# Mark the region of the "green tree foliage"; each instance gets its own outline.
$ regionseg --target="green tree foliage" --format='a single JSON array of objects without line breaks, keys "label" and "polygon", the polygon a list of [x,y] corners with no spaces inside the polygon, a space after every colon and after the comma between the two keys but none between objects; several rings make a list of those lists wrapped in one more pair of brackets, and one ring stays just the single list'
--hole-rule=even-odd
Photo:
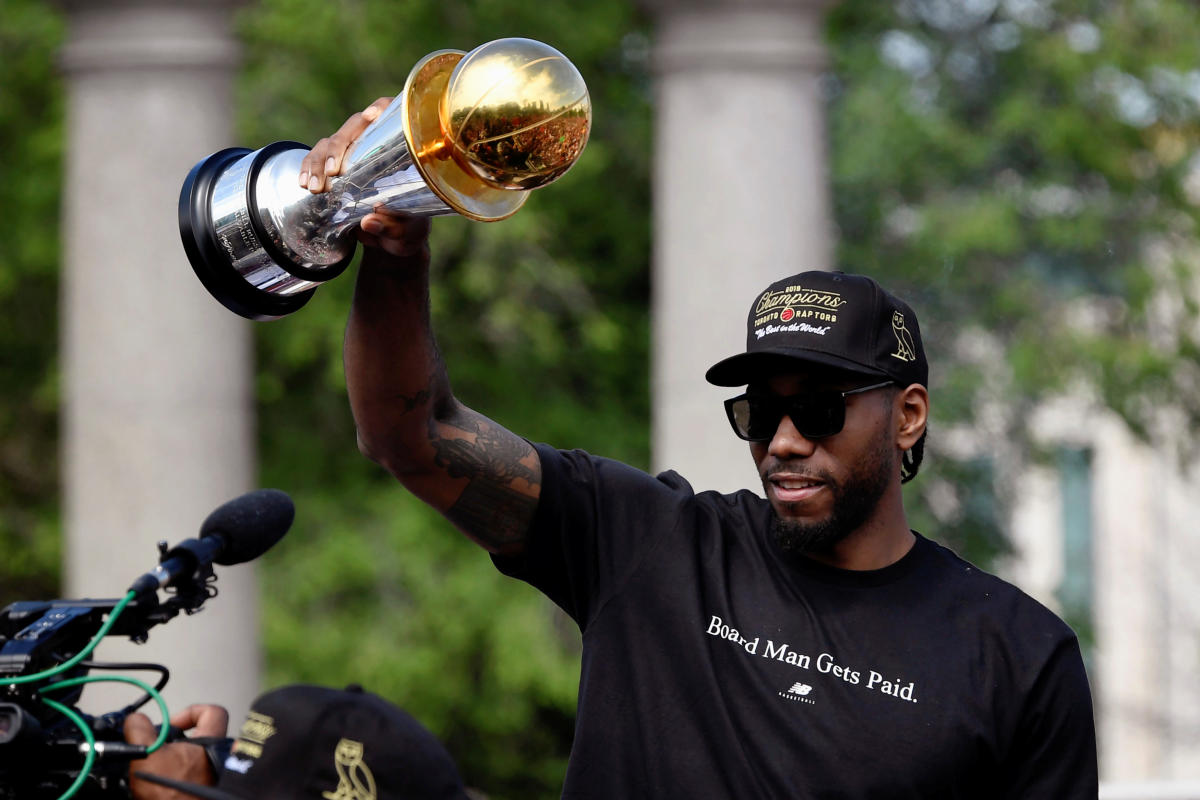
[{"label": "green tree foliage", "polygon": [[[1200,181],[1197,135],[1200,118],[1200,7],[1185,0],[973,0],[969,2],[843,0],[829,17],[833,67],[829,82],[834,189],[843,265],[884,277],[920,309],[926,342],[936,357],[931,370],[934,415],[927,474],[914,485],[924,501],[918,524],[948,537],[984,563],[1004,548],[996,502],[980,503],[980,496],[995,490],[1000,508],[1011,486],[1011,468],[1041,455],[1028,433],[1032,413],[1046,399],[1070,390],[1118,412],[1134,431],[1149,438],[1182,439],[1194,449],[1200,413],[1200,351],[1197,340],[1196,228]],[[987,447],[962,451],[963,429]]]},{"label": "green tree foliage", "polygon": [[0,153],[0,180],[6,188],[0,195],[0,380],[0,602],[56,596],[60,556],[57,433],[58,403],[57,359],[58,215],[61,175],[63,85],[54,68],[53,55],[64,37],[61,18],[36,0],[0,0]]}]

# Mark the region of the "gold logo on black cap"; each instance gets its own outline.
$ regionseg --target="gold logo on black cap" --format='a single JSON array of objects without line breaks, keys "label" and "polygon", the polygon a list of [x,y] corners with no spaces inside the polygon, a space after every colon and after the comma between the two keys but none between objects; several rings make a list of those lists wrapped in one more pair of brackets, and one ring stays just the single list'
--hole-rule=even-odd
[{"label": "gold logo on black cap", "polygon": [[756,304],[754,314],[760,315],[770,310],[785,306],[802,306],[824,310],[835,311],[847,302],[837,292],[807,289],[800,286],[789,286],[780,291],[767,291],[762,294]]},{"label": "gold logo on black cap", "polygon": [[231,752],[257,758],[261,756],[263,747],[266,741],[276,733],[273,718],[254,711],[250,711],[243,723],[238,736],[232,747]]},{"label": "gold logo on black cap", "polygon": [[362,743],[343,738],[337,744],[334,755],[335,768],[339,778],[339,784],[333,792],[322,792],[322,796],[328,800],[376,800],[376,787],[372,773],[363,760],[364,748]]},{"label": "gold logo on black cap", "polygon": [[796,285],[790,285],[779,291],[766,290],[759,298],[753,310],[753,326],[760,337],[766,333],[778,332],[778,330],[762,330],[762,326],[775,321],[786,323],[802,320],[813,322],[837,323],[837,311],[848,302],[836,292],[809,289]]},{"label": "gold logo on black cap", "polygon": [[917,360],[916,350],[912,336],[906,326],[906,322],[903,315],[900,311],[894,311],[892,319],[892,330],[897,339],[898,347],[897,351],[891,356],[906,362]]}]

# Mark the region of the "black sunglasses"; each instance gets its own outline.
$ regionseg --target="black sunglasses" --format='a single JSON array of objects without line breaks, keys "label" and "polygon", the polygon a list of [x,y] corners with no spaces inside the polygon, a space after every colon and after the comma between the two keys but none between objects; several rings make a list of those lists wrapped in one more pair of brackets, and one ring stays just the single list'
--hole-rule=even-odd
[{"label": "black sunglasses", "polygon": [[766,442],[773,438],[784,415],[789,417],[799,433],[809,439],[828,437],[841,431],[845,423],[846,397],[893,385],[892,380],[845,391],[821,390],[786,396],[757,393],[747,393],[725,401],[725,409],[733,430],[739,438],[752,442]]}]

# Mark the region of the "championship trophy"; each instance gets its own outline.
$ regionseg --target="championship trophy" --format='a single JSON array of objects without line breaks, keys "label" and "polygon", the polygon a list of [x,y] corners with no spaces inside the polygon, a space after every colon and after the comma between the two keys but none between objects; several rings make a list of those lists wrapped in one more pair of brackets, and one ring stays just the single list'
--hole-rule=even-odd
[{"label": "championship trophy", "polygon": [[529,39],[509,38],[486,43],[470,52],[443,50],[428,54],[412,69],[401,92],[348,150],[339,175],[327,181],[327,191],[315,195],[299,185],[300,164],[310,148],[297,142],[279,141],[257,150],[230,148],[212,154],[194,166],[183,184],[178,208],[181,237],[193,270],[209,292],[229,310],[253,320],[276,319],[302,308],[320,284],[339,275],[351,261],[357,244],[354,231],[362,218],[379,207],[420,217],[455,213],[479,221],[499,221],[518,211],[530,190],[555,181],[574,164],[588,140],[592,111],[586,86],[576,67],[553,47]]}]

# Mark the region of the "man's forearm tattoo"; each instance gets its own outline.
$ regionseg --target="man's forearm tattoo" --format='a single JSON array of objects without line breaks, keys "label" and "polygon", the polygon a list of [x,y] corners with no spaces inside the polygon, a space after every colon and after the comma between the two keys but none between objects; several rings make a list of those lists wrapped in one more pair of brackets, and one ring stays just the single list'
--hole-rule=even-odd
[{"label": "man's forearm tattoo", "polygon": [[401,407],[400,414],[406,414],[421,406],[423,406],[429,402],[432,392],[428,389],[424,389],[411,396],[405,395],[397,395],[396,399],[399,403]]},{"label": "man's forearm tattoo", "polygon": [[454,420],[454,428],[463,432],[463,437],[441,437],[436,425],[431,426],[431,438],[437,464],[446,469],[451,477],[468,479],[468,484],[458,499],[445,514],[458,526],[489,542],[500,545],[517,541],[525,535],[538,500],[528,490],[522,491],[513,485],[520,480],[532,489],[540,482],[536,471],[521,462],[531,452],[528,443],[481,417],[464,415]]},{"label": "man's forearm tattoo", "polygon": [[434,432],[433,441],[436,463],[447,470],[451,477],[474,479],[482,476],[499,483],[507,484],[519,478],[532,483],[535,479],[534,471],[520,462],[528,454],[530,447],[528,443],[511,433],[480,418],[457,418],[452,427],[468,435],[460,437],[444,437]]},{"label": "man's forearm tattoo", "polygon": [[[400,406],[400,414],[402,415],[429,404],[435,396],[444,396],[450,394],[446,385],[445,371],[440,358],[435,349],[433,359],[435,363],[434,368],[427,377],[425,387],[418,390],[412,395],[396,394],[395,399]],[[435,438],[435,433],[432,427],[430,433],[431,438]]]},{"label": "man's forearm tattoo", "polygon": [[525,537],[537,503],[537,499],[486,480],[472,480],[463,491],[458,500],[446,513],[448,519],[463,530],[470,532],[479,539],[497,546],[501,546],[519,541]]}]

